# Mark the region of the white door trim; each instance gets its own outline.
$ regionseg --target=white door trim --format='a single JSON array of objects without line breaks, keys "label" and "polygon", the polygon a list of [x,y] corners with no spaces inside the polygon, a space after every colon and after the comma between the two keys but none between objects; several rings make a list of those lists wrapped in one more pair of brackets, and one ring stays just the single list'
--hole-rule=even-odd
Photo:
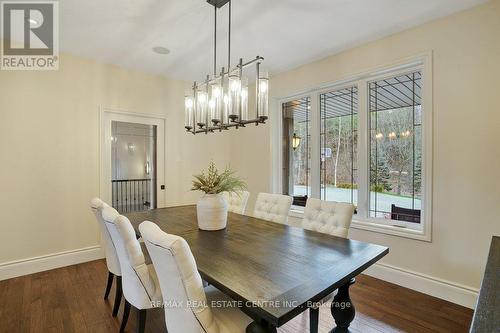
[{"label": "white door trim", "polygon": [[156,203],[158,208],[165,207],[165,190],[161,190],[161,185],[165,184],[165,178],[166,172],[165,167],[166,163],[165,158],[165,150],[166,144],[165,139],[166,117],[162,115],[157,115],[136,113],[121,109],[112,108],[101,106],[99,110],[99,120],[100,124],[99,141],[100,187],[100,197],[103,201],[111,203],[111,121],[117,121],[153,125],[157,125],[157,184]]}]

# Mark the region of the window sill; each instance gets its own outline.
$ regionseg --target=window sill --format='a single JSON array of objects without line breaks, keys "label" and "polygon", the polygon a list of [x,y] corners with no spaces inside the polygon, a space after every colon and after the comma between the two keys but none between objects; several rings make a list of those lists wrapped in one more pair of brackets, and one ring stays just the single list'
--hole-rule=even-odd
[{"label": "window sill", "polygon": [[383,224],[373,219],[363,219],[354,217],[351,224],[351,228],[386,234],[396,236],[418,240],[423,241],[431,242],[430,233],[426,233],[425,230],[415,229],[410,228],[402,225],[395,225]]},{"label": "window sill", "polygon": [[[412,239],[429,242],[431,241],[430,233],[426,233],[425,230],[413,229],[402,225],[400,226],[391,225],[379,223],[376,219],[363,219],[355,216],[351,224],[351,228],[361,230],[376,232],[389,235]],[[304,207],[296,206],[292,206],[292,207],[289,213],[290,217],[298,218],[302,219],[304,214]]]}]

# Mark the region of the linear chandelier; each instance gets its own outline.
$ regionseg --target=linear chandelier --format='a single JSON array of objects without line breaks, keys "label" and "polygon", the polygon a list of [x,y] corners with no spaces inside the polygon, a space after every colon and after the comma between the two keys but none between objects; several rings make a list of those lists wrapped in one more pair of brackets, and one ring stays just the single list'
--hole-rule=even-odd
[{"label": "linear chandelier", "polygon": [[[241,57],[235,67],[231,69],[231,0],[206,0],[210,5],[214,6],[214,58],[213,75],[207,75],[203,82],[194,82],[191,92],[185,98],[185,129],[192,134],[203,133],[207,134],[228,129],[232,127],[238,128],[253,123],[257,125],[265,123],[268,118],[268,102],[269,80],[267,71],[260,68],[264,58],[259,56],[245,63]],[[229,17],[228,24],[228,53],[227,68],[222,67],[221,71],[217,74],[217,50],[216,46],[217,36],[217,10],[227,4],[229,7],[228,13]],[[255,117],[250,117],[248,107],[248,78],[243,75],[244,69],[255,65],[256,75],[256,90]]]}]

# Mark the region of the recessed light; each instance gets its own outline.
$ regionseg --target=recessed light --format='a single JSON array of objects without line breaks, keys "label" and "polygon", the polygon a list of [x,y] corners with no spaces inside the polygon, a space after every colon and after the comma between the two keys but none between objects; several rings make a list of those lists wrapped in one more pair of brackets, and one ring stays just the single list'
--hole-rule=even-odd
[{"label": "recessed light", "polygon": [[165,55],[170,53],[170,50],[164,47],[158,46],[154,47],[152,49],[155,53]]},{"label": "recessed light", "polygon": [[38,25],[38,21],[34,19],[30,18],[28,20],[31,25]]}]

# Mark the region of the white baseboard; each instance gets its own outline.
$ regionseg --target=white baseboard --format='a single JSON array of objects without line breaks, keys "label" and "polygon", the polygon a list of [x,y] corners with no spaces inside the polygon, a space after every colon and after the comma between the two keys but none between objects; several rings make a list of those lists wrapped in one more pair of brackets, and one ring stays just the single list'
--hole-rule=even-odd
[{"label": "white baseboard", "polygon": [[99,245],[89,247],[46,255],[8,262],[0,263],[0,281],[3,280],[16,277],[35,273],[57,268],[76,264],[85,262],[104,258],[104,254]]},{"label": "white baseboard", "polygon": [[364,274],[411,289],[439,298],[467,307],[474,309],[477,301],[479,290],[477,289],[427,275],[382,263],[376,263],[365,271]]},{"label": "white baseboard", "polygon": [[[448,281],[405,269],[382,263],[376,263],[363,273],[373,277],[449,301],[470,308],[474,308],[476,304],[478,295],[478,289],[473,288]],[[0,281],[11,278],[76,264],[104,258],[103,252],[100,246],[94,246],[85,248],[57,253],[4,263],[0,264]]]}]

